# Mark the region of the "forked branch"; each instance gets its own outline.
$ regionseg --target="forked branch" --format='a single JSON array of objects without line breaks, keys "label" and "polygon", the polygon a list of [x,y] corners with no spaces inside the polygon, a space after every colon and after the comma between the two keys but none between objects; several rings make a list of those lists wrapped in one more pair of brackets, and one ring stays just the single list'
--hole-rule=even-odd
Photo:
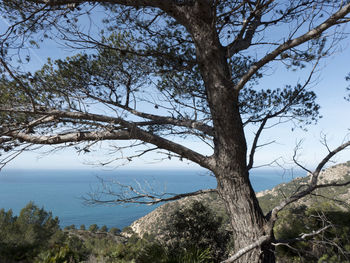
[{"label": "forked branch", "polygon": [[277,214],[288,205],[295,202],[308,195],[318,188],[321,188],[333,186],[344,186],[350,184],[350,182],[342,183],[334,183],[324,184],[318,185],[318,179],[321,171],[328,161],[335,155],[350,146],[350,141],[347,141],[332,151],[327,154],[318,165],[314,171],[311,175],[310,182],[305,190],[302,190],[296,193],[284,200],[277,206],[270,211],[268,215],[268,218],[273,227],[274,222],[277,220]]},{"label": "forked branch", "polygon": [[245,85],[258,70],[268,63],[274,60],[274,59],[285,51],[291,49],[304,43],[314,38],[316,38],[325,31],[334,25],[339,23],[350,11],[350,3],[349,3],[335,13],[329,18],[321,24],[302,35],[296,38],[287,41],[279,46],[274,50],[270,53],[265,56],[253,65],[243,76],[234,88],[238,91],[241,90]]},{"label": "forked branch", "polygon": [[[194,192],[190,192],[181,194],[172,194],[168,193],[160,194],[154,194],[143,191],[134,187],[130,185],[124,185],[120,183],[116,183],[120,186],[120,191],[117,192],[110,189],[105,189],[100,192],[92,192],[87,195],[84,199],[87,204],[92,205],[101,205],[99,204],[107,205],[130,204],[140,204],[153,205],[166,202],[178,200],[187,197],[200,195],[208,193],[213,193],[217,191],[216,189],[212,189],[200,190]],[[109,198],[104,198],[105,195]]]}]

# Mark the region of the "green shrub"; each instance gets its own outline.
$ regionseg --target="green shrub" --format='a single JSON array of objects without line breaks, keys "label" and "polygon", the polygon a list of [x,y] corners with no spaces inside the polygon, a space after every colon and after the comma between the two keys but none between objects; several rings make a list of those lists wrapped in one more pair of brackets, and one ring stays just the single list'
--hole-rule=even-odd
[{"label": "green shrub", "polygon": [[68,230],[66,231],[71,230],[75,230],[76,228],[74,224],[67,226],[64,227],[64,230]]},{"label": "green shrub", "polygon": [[125,227],[124,227],[122,231],[123,232],[129,234],[133,234],[133,231],[131,227],[129,226]]},{"label": "green shrub", "polygon": [[287,240],[294,239],[302,233],[311,233],[320,229],[331,222],[334,225],[318,235],[315,235],[302,242],[296,242],[290,245],[294,248],[292,249],[286,246],[281,246],[277,247],[277,253],[278,257],[286,260],[294,258],[299,258],[301,262],[325,262],[329,263],[334,262],[349,262],[350,254],[350,211],[345,211],[334,204],[327,202],[317,203],[310,207],[303,206],[293,207],[280,213],[278,221],[275,228],[275,233],[276,239]]},{"label": "green shrub", "polygon": [[99,229],[97,225],[98,224],[92,224],[91,226],[90,224],[89,231],[92,232],[97,232],[98,228]]},{"label": "green shrub", "polygon": [[216,216],[213,211],[202,203],[197,201],[194,201],[188,206],[178,210],[169,216],[172,218],[172,223],[169,227],[168,232],[168,239],[170,254],[178,255],[179,254],[189,253],[189,251],[210,251],[210,255],[212,259],[218,261],[225,258],[227,254],[227,246],[230,242],[231,237],[229,232],[223,228],[223,218]]},{"label": "green shrub", "polygon": [[209,248],[202,250],[195,247],[191,247],[193,248],[188,249],[181,257],[179,261],[177,262],[190,263],[206,263],[213,262],[212,252]]},{"label": "green shrub", "polygon": [[34,263],[78,263],[87,258],[80,252],[71,248],[70,248],[68,244],[65,245],[61,246],[57,245],[53,247],[48,250],[42,252],[35,258]]},{"label": "green shrub", "polygon": [[109,233],[116,235],[117,234],[121,232],[121,230],[119,228],[113,227],[109,229]]},{"label": "green shrub", "polygon": [[33,258],[42,250],[46,249],[56,242],[61,242],[64,236],[59,227],[59,221],[57,217],[53,218],[52,213],[39,208],[32,202],[29,202],[20,212],[19,216],[13,216],[12,209],[5,213],[4,209],[0,210],[0,258],[10,260],[28,260]]},{"label": "green shrub", "polygon": [[107,226],[105,225],[103,225],[100,229],[101,232],[107,232],[108,230]]}]

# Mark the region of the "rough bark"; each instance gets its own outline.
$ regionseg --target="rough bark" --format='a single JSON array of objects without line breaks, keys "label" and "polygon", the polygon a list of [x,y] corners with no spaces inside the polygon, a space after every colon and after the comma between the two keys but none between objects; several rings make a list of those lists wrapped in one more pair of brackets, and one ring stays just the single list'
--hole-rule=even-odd
[{"label": "rough bark", "polygon": [[[224,202],[226,209],[230,215],[231,224],[233,229],[233,233],[235,242],[235,252],[250,245],[266,234],[273,236],[273,233],[266,233],[264,232],[266,220],[259,206],[253,190],[246,175],[244,176],[236,171],[231,169],[231,170],[222,171],[217,173],[218,191]],[[262,262],[266,263],[271,262],[275,262],[274,250],[269,239],[268,241],[244,254],[234,262]]]},{"label": "rough bark", "polygon": [[[212,169],[217,179],[218,185],[218,192],[224,201],[227,211],[230,215],[231,223],[234,232],[235,248],[236,251],[253,243],[262,236],[265,235],[264,231],[265,219],[257,200],[249,180],[249,175],[246,161],[247,149],[243,126],[239,111],[238,100],[238,93],[234,88],[234,84],[231,78],[229,67],[226,58],[225,50],[221,45],[215,30],[209,20],[203,21],[199,18],[205,16],[199,15],[202,12],[199,6],[198,15],[194,15],[189,29],[196,44],[198,61],[202,76],[205,83],[206,91],[212,117],[214,129],[214,149],[215,163]],[[239,258],[236,262],[275,262],[275,257],[270,245],[263,244],[262,246],[253,249]],[[205,17],[208,19],[208,12]]]}]

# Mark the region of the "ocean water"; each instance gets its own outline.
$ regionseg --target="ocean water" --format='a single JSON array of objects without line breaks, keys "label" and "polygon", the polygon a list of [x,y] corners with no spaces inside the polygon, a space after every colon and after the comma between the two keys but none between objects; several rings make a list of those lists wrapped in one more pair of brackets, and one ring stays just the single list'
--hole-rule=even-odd
[{"label": "ocean water", "polygon": [[[184,193],[201,189],[216,188],[216,179],[204,171],[185,170],[122,170],[106,171],[84,170],[5,170],[0,172],[0,208],[11,209],[16,215],[29,201],[33,201],[36,205],[52,212],[54,216],[58,216],[62,227],[74,224],[78,227],[82,224],[86,226],[93,224],[102,226],[122,228],[129,225],[134,221],[155,209],[159,205],[129,205],[105,206],[101,205],[95,206],[85,205],[83,197],[92,192],[96,193],[102,186],[100,179],[117,181],[125,185],[141,186],[146,191],[173,193]],[[281,183],[290,181],[293,177],[306,175],[302,172],[296,172],[291,175],[283,175],[275,171],[253,171],[251,177],[254,190],[259,191],[269,189]]]}]

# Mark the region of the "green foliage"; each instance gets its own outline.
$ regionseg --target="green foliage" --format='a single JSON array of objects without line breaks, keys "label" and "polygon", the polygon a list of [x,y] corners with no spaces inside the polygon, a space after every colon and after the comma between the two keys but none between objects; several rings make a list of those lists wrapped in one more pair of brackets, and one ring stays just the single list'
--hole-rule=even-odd
[{"label": "green foliage", "polygon": [[[65,236],[58,226],[58,218],[53,219],[51,214],[30,203],[23,209],[18,217],[14,216],[11,210],[5,212],[4,209],[0,210],[0,262],[7,261],[27,261],[35,263],[77,263],[92,258],[97,262],[114,263],[205,263],[218,262],[227,256],[228,246],[231,240],[227,234],[226,225],[221,217],[216,216],[212,210],[197,200],[175,211],[169,210],[168,216],[172,218],[172,223],[163,234],[168,236],[164,242],[158,241],[155,236],[146,234],[141,238],[134,234],[126,240],[124,239],[117,240],[117,236],[100,231],[96,233],[98,228],[96,224],[90,226],[91,231],[78,231],[74,229],[68,230]],[[312,233],[332,221],[333,226],[317,235],[308,238],[304,241],[291,243],[292,249],[285,246],[278,246],[276,252],[280,263],[298,262],[331,263],[343,262],[349,263],[350,249],[350,211],[332,202],[319,202],[309,206],[294,206],[281,212],[275,228],[275,235],[277,240],[289,240],[300,237],[300,233]],[[119,232],[118,228],[111,228],[108,232],[113,233]],[[128,226],[123,230],[132,233]]]},{"label": "green foliage", "polygon": [[167,253],[165,248],[159,244],[145,239],[134,239],[124,244],[120,243],[114,248],[110,252],[106,257],[110,259],[110,262],[136,262],[140,263],[157,262],[167,262],[168,258]]},{"label": "green foliage", "polygon": [[[96,251],[97,240],[95,240],[92,248],[95,254],[106,262],[111,263],[118,262],[122,263],[126,262],[149,263],[149,262],[156,263],[176,263],[180,262],[185,263],[206,263],[213,262],[211,252],[209,248],[203,250],[193,247],[186,250],[179,250],[173,251],[172,248],[162,245],[153,239],[152,237],[147,236],[141,239],[137,238],[132,238],[126,243],[120,243],[109,247],[110,242],[103,241],[104,245],[100,246],[99,252]],[[105,250],[101,251],[103,246]]]},{"label": "green foliage", "polygon": [[[93,54],[81,53],[65,59],[49,60],[38,72],[18,76],[24,84],[25,90],[19,88],[17,82],[4,76],[0,81],[0,97],[2,104],[7,103],[30,106],[33,102],[52,109],[75,110],[80,110],[82,101],[88,108],[91,101],[106,103],[119,107],[129,107],[130,98],[124,94],[131,92],[135,95],[151,83],[157,82],[156,88],[165,93],[176,103],[187,104],[195,99],[198,109],[206,118],[210,116],[203,80],[199,71],[199,66],[195,64],[195,50],[193,45],[188,42],[180,42],[176,48],[168,47],[169,43],[158,43],[153,46],[148,46],[148,50],[135,50],[133,43],[139,41],[130,33],[112,32],[108,37],[103,36],[100,45]],[[317,120],[319,112],[319,106],[315,103],[316,96],[314,92],[306,90],[299,84],[294,87],[288,85],[282,89],[270,90],[258,90],[250,84],[241,92],[239,100],[240,111],[244,119],[251,122],[260,122],[263,117],[276,115],[283,117],[294,115],[294,119],[306,124]],[[238,80],[256,61],[249,57],[230,57],[230,65],[232,69],[232,81]],[[26,122],[30,121],[30,116],[22,114],[16,114],[19,121]],[[10,122],[16,118],[11,113],[7,113],[2,117]],[[250,81],[253,85],[262,75],[258,73]],[[153,131],[160,128],[156,126],[152,126]],[[84,103],[81,98],[88,98]],[[149,56],[137,55],[143,53]],[[189,63],[192,67],[185,67]],[[161,56],[163,51],[165,56]],[[155,104],[155,109],[159,106]]]},{"label": "green foliage", "polygon": [[[233,111],[225,117],[231,120],[231,125],[217,119],[211,120],[210,112],[214,112],[214,117],[229,112],[230,107],[239,108],[245,122],[259,123],[273,117],[278,117],[277,124],[285,120],[302,121],[307,124],[317,119],[319,107],[315,102],[316,95],[300,85],[273,90],[254,90],[251,84],[256,82],[271,63],[281,61],[291,69],[304,68],[307,63],[326,55],[325,50],[331,50],[332,44],[326,43],[326,38],[321,35],[325,29],[340,23],[345,14],[331,17],[325,25],[304,36],[311,36],[312,40],[304,44],[310,38],[302,37],[293,42],[293,37],[300,36],[307,30],[323,21],[322,15],[329,14],[343,6],[343,1],[283,1],[279,4],[270,4],[274,1],[214,1],[165,1],[154,1],[149,6],[145,0],[141,4],[123,1],[79,1],[75,4],[65,6],[65,1],[33,1],[13,0],[0,2],[0,11],[6,21],[10,21],[12,26],[2,34],[1,56],[8,61],[14,55],[7,52],[16,48],[20,58],[22,48],[27,47],[26,40],[33,47],[38,46],[38,42],[46,36],[35,38],[39,32],[55,35],[59,34],[69,45],[91,48],[88,52],[47,63],[42,69],[34,74],[23,74],[16,77],[3,74],[0,80],[0,105],[20,106],[32,112],[24,114],[4,113],[0,116],[1,128],[7,131],[7,124],[13,124],[12,130],[38,135],[52,134],[55,142],[60,143],[59,138],[54,136],[56,132],[64,135],[68,131],[86,131],[92,134],[99,130],[123,131],[130,134],[138,133],[128,126],[137,125],[132,114],[145,118],[146,114],[136,114],[135,109],[143,109],[142,104],[152,103],[150,98],[145,98],[145,92],[154,93],[149,88],[158,89],[164,96],[164,116],[174,122],[155,121],[153,117],[143,123],[141,133],[151,132],[145,137],[140,135],[135,138],[168,150],[154,134],[191,136],[197,135],[209,141],[219,141],[224,143],[214,143],[215,147],[230,142],[234,148],[246,149],[244,140],[233,141],[228,135],[218,139],[218,130],[225,127],[235,127],[243,129],[240,116],[235,116]],[[228,238],[220,228],[223,220],[198,205],[191,207],[191,211],[181,210],[175,215],[175,223],[169,231],[169,238],[173,241],[172,250],[190,251],[194,242],[196,251],[205,251],[209,247],[216,258],[222,257]],[[33,252],[41,245],[42,240],[48,240],[54,233],[42,231],[42,224],[30,224],[23,228],[29,217],[21,214],[12,227],[10,222],[9,233],[24,237],[19,242],[21,248]],[[95,9],[102,15],[100,8],[105,8],[107,14],[103,22],[107,33],[100,31],[101,43],[95,43],[94,36],[99,35],[91,28],[81,31],[80,21],[86,21],[84,15]],[[87,113],[112,111],[125,120],[119,121],[96,121]],[[192,125],[176,127],[180,120],[202,122],[213,126],[214,136]],[[178,150],[174,152],[196,162],[205,167],[211,167],[201,158],[196,158],[174,145]],[[87,117],[66,117],[55,111],[61,109],[68,113],[86,113]],[[284,36],[269,34],[284,25],[291,26]],[[42,106],[51,121],[42,117],[32,104]],[[2,242],[13,246],[15,238],[4,235]],[[90,105],[106,106],[106,109],[88,110]],[[6,141],[11,137],[16,138],[15,133],[3,132]],[[25,130],[35,112],[37,121]],[[236,99],[239,91],[244,85],[238,106]],[[203,36],[208,36],[208,45],[202,45]],[[96,224],[88,228],[92,232],[99,230]],[[13,145],[1,146],[4,151],[9,151]],[[71,146],[80,141],[73,137]],[[341,35],[334,34],[334,39],[342,39]],[[298,225],[297,229],[303,230],[304,225]],[[226,104],[219,108],[218,102]],[[234,138],[245,138],[243,134]],[[160,108],[154,103],[155,110]],[[223,177],[217,174],[218,179]]]},{"label": "green foliage", "polygon": [[296,242],[290,245],[295,249],[284,246],[278,246],[277,251],[280,258],[300,260],[300,262],[350,262],[350,210],[340,209],[335,203],[324,202],[310,207],[302,206],[291,208],[280,213],[280,218],[275,227],[275,235],[277,239],[288,240],[299,237],[301,233],[311,233],[320,229],[331,222],[333,226],[317,235],[312,236],[301,242]]},{"label": "green foliage", "polygon": [[64,227],[64,230],[75,230],[76,228],[74,224],[67,226]]},{"label": "green foliage", "polygon": [[201,250],[195,247],[194,247],[190,249],[181,257],[180,258],[178,262],[189,263],[201,263],[212,262],[212,251],[208,248],[204,250]]},{"label": "green foliage", "polygon": [[97,232],[97,231],[99,228],[97,224],[94,224],[90,225],[88,230],[91,232]]},{"label": "green foliage", "polygon": [[86,230],[86,228],[84,224],[83,224],[80,226],[80,230]]},{"label": "green foliage", "polygon": [[229,243],[230,237],[229,231],[223,228],[223,217],[217,217],[213,211],[202,203],[198,201],[194,201],[188,206],[178,210],[171,214],[172,222],[168,230],[168,241],[171,245],[171,250],[175,251],[175,253],[179,253],[179,251],[204,251],[208,248],[211,252],[211,256],[217,260],[221,259],[227,254],[227,244]]},{"label": "green foliage", "polygon": [[[112,101],[116,104],[129,103],[123,95],[130,88],[130,84],[139,87],[147,83],[145,78],[150,72],[150,66],[152,65],[147,57],[141,58],[131,54],[132,52],[125,53],[119,50],[128,49],[133,49],[130,45],[133,37],[126,33],[124,34],[115,32],[108,37],[103,37],[101,41],[105,46],[97,49],[95,54],[86,54],[82,53],[65,59],[61,59],[54,61],[49,59],[46,65],[34,74],[30,86],[33,91],[41,94],[44,99],[44,105],[59,109],[77,109],[80,102],[76,100],[77,96],[97,98],[102,101]],[[133,92],[137,92],[138,88],[133,88]]]},{"label": "green foliage", "polygon": [[35,258],[34,263],[76,263],[80,262],[86,258],[79,250],[72,249],[68,244],[64,245],[56,245],[48,250],[42,252]]},{"label": "green foliage", "polygon": [[133,234],[133,231],[131,227],[127,226],[128,227],[124,227],[122,231],[123,232],[127,233],[128,234]]},{"label": "green foliage", "polygon": [[266,116],[273,116],[279,112],[279,116],[293,115],[297,121],[298,120],[300,124],[310,124],[317,121],[319,117],[319,112],[320,106],[315,102],[316,98],[316,94],[312,91],[306,90],[299,84],[294,87],[287,85],[282,89],[270,90],[272,89],[262,90],[258,91],[252,88],[248,88],[243,90],[240,95],[240,104],[241,114],[248,117],[248,122],[255,122],[256,120],[260,120]]},{"label": "green foliage", "polygon": [[100,232],[107,232],[108,230],[107,226],[105,225],[104,225],[100,228]]},{"label": "green foliage", "polygon": [[350,161],[346,161],[348,162],[344,163],[347,167],[350,167]]},{"label": "green foliage", "polygon": [[113,227],[109,229],[109,233],[116,235],[117,234],[121,232],[121,230],[119,228]]},{"label": "green foliage", "polygon": [[34,257],[42,249],[44,249],[53,244],[62,240],[63,236],[62,232],[60,231],[58,218],[53,218],[52,213],[39,208],[31,202],[26,207],[21,210],[19,216],[13,216],[12,211],[5,212],[4,209],[0,210],[0,258],[16,260],[20,260]]}]

